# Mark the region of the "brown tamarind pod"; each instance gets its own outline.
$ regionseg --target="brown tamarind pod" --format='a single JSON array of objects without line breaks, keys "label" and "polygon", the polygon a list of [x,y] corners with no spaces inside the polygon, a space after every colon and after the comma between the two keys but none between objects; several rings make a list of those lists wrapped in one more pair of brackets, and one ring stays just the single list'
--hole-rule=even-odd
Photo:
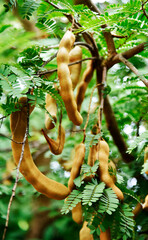
[{"label": "brown tamarind pod", "polygon": [[80,114],[77,109],[77,105],[75,100],[73,91],[72,87],[72,83],[70,75],[70,71],[68,66],[69,60],[69,53],[73,46],[75,40],[75,36],[74,35],[71,31],[67,31],[64,35],[60,42],[59,49],[57,56],[57,68],[58,76],[60,84],[60,94],[64,102],[68,117],[74,124],[79,126],[80,125],[82,124],[83,120],[82,116]]},{"label": "brown tamarind pod", "polygon": [[[52,97],[50,94],[47,94],[46,97],[46,103],[45,107],[48,112],[49,112],[53,119],[56,124],[57,118],[57,107],[55,99],[53,98]],[[45,116],[45,125],[46,129],[48,129],[49,130],[54,128],[55,126],[55,125],[52,121],[52,120],[49,115],[49,114],[46,113]]]},{"label": "brown tamarind pod", "polygon": [[[74,90],[78,83],[80,78],[81,68],[82,63],[81,62],[70,66],[69,67],[70,73],[72,84],[73,90]],[[80,47],[78,46],[76,46],[70,51],[69,56],[69,63],[72,63],[77,61],[82,60],[82,51]]]},{"label": "brown tamarind pod", "polygon": [[74,221],[78,224],[82,224],[83,221],[82,208],[81,202],[79,202],[72,210],[72,217],[73,221]]},{"label": "brown tamarind pod", "polygon": [[63,150],[65,141],[65,130],[60,123],[59,127],[57,140],[54,140],[48,137],[48,136],[43,129],[41,130],[49,146],[50,151],[54,154],[57,155],[61,154]]},{"label": "brown tamarind pod", "polygon": [[87,222],[85,220],[83,224],[83,225],[79,233],[79,239],[82,240],[94,240],[93,236],[94,235],[90,234],[90,230],[87,226]]},{"label": "brown tamarind pod", "polygon": [[110,229],[108,228],[104,233],[100,228],[100,240],[111,240],[111,238]]},{"label": "brown tamarind pod", "polygon": [[[39,192],[45,195],[49,198],[55,199],[59,200],[64,199],[69,195],[69,191],[67,187],[62,184],[48,178],[43,174],[41,173],[34,163],[31,155],[29,146],[27,138],[25,144],[24,148],[23,157],[19,169],[20,171],[28,182],[33,185],[34,188]],[[27,106],[27,98],[24,97],[19,100],[19,104],[21,104],[21,109],[18,111],[12,113],[10,117],[10,126],[12,134],[12,149],[13,155],[16,165],[18,165],[20,160],[20,158],[22,151],[22,144],[19,143],[23,141],[27,126],[27,111],[28,113]],[[29,110],[30,114],[34,107],[30,106]]]},{"label": "brown tamarind pod", "polygon": [[85,155],[85,144],[83,143],[81,143],[75,147],[75,154],[73,163],[70,176],[68,183],[68,188],[70,191],[71,192],[75,186],[74,181],[74,179],[78,177],[80,173],[80,170],[81,166],[83,163]]},{"label": "brown tamarind pod", "polygon": [[119,188],[115,185],[113,180],[109,173],[108,168],[108,161],[109,151],[109,147],[107,143],[103,140],[100,140],[99,143],[98,147],[99,147],[98,155],[99,163],[99,170],[98,168],[100,180],[106,184],[106,186],[112,188],[113,190],[116,194],[118,198],[118,199],[123,200],[124,198],[123,194]]},{"label": "brown tamarind pod", "polygon": [[145,198],[145,201],[143,205],[142,204],[143,209],[144,209],[148,210],[148,194]]},{"label": "brown tamarind pod", "polygon": [[87,164],[92,167],[97,159],[98,149],[97,143],[96,145],[92,145],[89,150],[88,160]]},{"label": "brown tamarind pod", "polygon": [[93,76],[94,69],[93,65],[93,61],[91,60],[90,60],[87,65],[87,67],[83,74],[82,79],[79,85],[78,85],[76,97],[77,108],[80,113],[81,106],[85,96],[85,94],[87,87]]},{"label": "brown tamarind pod", "polygon": [[139,213],[141,212],[142,208],[142,204],[138,203],[135,207],[132,212],[134,214],[134,218],[136,218]]}]

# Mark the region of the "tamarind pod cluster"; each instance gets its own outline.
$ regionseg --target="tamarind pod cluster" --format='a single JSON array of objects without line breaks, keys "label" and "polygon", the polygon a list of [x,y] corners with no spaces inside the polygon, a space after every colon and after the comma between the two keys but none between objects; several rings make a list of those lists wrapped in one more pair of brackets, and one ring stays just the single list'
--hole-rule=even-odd
[{"label": "tamarind pod cluster", "polygon": [[74,179],[79,176],[80,172],[81,165],[82,165],[84,160],[85,154],[85,145],[84,143],[80,143],[80,144],[76,146],[75,150],[75,154],[73,163],[70,176],[68,183],[68,188],[70,192],[72,191],[75,185],[74,183]]},{"label": "tamarind pod cluster", "polygon": [[[146,147],[144,153],[145,151],[144,156],[144,162],[145,164],[148,160],[148,146]],[[148,175],[148,171],[144,172]]]},{"label": "tamarind pod cluster", "polygon": [[[74,90],[78,83],[80,78],[81,68],[81,64],[82,66],[81,61],[80,63],[69,66],[70,73],[72,84],[73,90]],[[80,47],[78,46],[76,46],[70,51],[69,56],[69,63],[72,63],[78,61],[82,59],[82,51]]]},{"label": "tamarind pod cluster", "polygon": [[79,85],[78,85],[76,97],[77,108],[80,113],[81,106],[84,99],[86,90],[88,85],[92,78],[94,69],[93,65],[93,61],[91,60],[90,60],[87,65],[87,67],[83,74],[82,79]]},{"label": "tamarind pod cluster", "polygon": [[[55,99],[53,98],[52,97],[50,94],[47,94],[46,97],[46,104],[45,106],[47,111],[49,112],[53,119],[56,124],[57,118],[57,107]],[[46,112],[45,117],[45,125],[46,129],[48,129],[49,130],[54,128],[55,126],[55,125],[52,121],[52,120],[48,114]]]},{"label": "tamarind pod cluster", "polygon": [[94,240],[93,236],[94,235],[90,234],[90,230],[87,226],[87,222],[85,220],[83,224],[83,225],[79,233],[79,239],[82,240]]},{"label": "tamarind pod cluster", "polygon": [[58,135],[57,140],[54,140],[48,137],[48,136],[43,129],[41,130],[49,146],[50,151],[54,154],[57,155],[61,154],[63,150],[65,141],[65,130],[60,123],[58,131]]},{"label": "tamarind pod cluster", "polygon": [[99,161],[99,172],[100,180],[106,184],[106,186],[112,188],[113,190],[116,194],[118,198],[118,199],[123,200],[124,198],[123,194],[119,188],[115,185],[113,180],[108,171],[108,161],[109,151],[109,147],[107,143],[103,140],[100,140],[99,143],[99,149],[98,153]]},{"label": "tamarind pod cluster", "polygon": [[[34,163],[31,155],[29,145],[28,143],[28,139],[26,139],[24,150],[23,158],[20,167],[20,171],[28,182],[33,185],[34,188],[39,192],[45,195],[49,198],[55,199],[59,200],[64,199],[69,195],[69,191],[67,187],[62,184],[48,178],[43,174],[41,173]],[[26,104],[27,102],[27,98],[21,98],[19,101],[22,105],[20,110],[12,113],[10,117],[10,126],[12,134],[12,149],[13,155],[16,165],[18,165],[20,158],[22,150],[22,144],[18,143],[23,141],[27,126],[27,108]],[[34,107],[30,107],[30,112],[29,110],[30,114]]]},{"label": "tamarind pod cluster", "polygon": [[79,202],[72,210],[72,216],[73,222],[74,220],[77,224],[81,224],[83,222],[82,207],[81,202]]},{"label": "tamarind pod cluster", "polygon": [[142,207],[144,207],[142,208],[148,210],[148,194],[145,198],[145,201]]},{"label": "tamarind pod cluster", "polygon": [[70,75],[70,71],[68,66],[69,60],[69,53],[72,48],[73,44],[74,44],[75,38],[74,34],[70,31],[67,31],[62,38],[59,46],[59,50],[57,56],[57,68],[58,76],[60,84],[60,94],[64,102],[68,117],[74,124],[79,126],[80,125],[82,124],[83,120],[82,116],[80,114],[77,109],[77,105],[75,100],[73,91],[72,87],[72,83]]}]

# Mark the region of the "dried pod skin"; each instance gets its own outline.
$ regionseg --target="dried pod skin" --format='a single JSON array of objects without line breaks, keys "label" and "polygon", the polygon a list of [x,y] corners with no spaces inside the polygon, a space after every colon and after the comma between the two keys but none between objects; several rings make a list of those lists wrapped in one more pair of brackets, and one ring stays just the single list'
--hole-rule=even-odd
[{"label": "dried pod skin", "polygon": [[80,172],[81,165],[82,165],[84,160],[85,154],[85,147],[84,143],[80,143],[77,147],[76,145],[75,152],[75,154],[73,163],[70,176],[68,183],[68,188],[70,191],[70,192],[74,189],[75,185],[74,183],[74,179],[79,176]]},{"label": "dried pod skin", "polygon": [[111,187],[116,194],[118,198],[118,199],[123,200],[124,198],[123,194],[119,188],[115,185],[113,180],[108,171],[108,161],[109,151],[109,147],[107,143],[103,140],[100,140],[99,143],[98,160],[99,158],[99,172],[100,180],[105,183],[107,187]]},{"label": "dried pod skin", "polygon": [[65,141],[65,129],[61,126],[63,125],[59,125],[58,135],[57,140],[54,140],[48,137],[48,136],[42,128],[42,132],[49,146],[50,151],[54,154],[57,155],[61,154],[63,150]]},{"label": "dried pod skin", "polygon": [[72,87],[72,83],[70,75],[70,71],[68,66],[69,60],[69,53],[73,45],[75,40],[75,36],[74,35],[71,31],[67,31],[63,37],[61,41],[59,46],[59,50],[57,56],[57,62],[58,68],[57,73],[58,71],[58,76],[60,84],[60,93],[65,105],[66,110],[69,118],[75,125],[81,125],[83,121],[83,119],[79,112],[77,110],[77,105],[75,100],[73,91]]},{"label": "dried pod skin", "polygon": [[[31,155],[29,146],[28,142],[28,138],[25,143],[25,145],[23,157],[20,167],[20,171],[28,182],[33,185],[34,188],[39,192],[45,195],[49,198],[55,199],[59,200],[64,199],[68,196],[69,192],[68,188],[62,184],[48,178],[43,174],[41,173],[34,163]],[[13,155],[16,165],[18,165],[20,158],[22,150],[22,144],[16,143],[17,142],[23,142],[23,141],[27,126],[27,108],[26,104],[27,102],[27,98],[21,98],[19,102],[22,104],[21,108],[22,109],[18,111],[11,114],[10,119],[10,126],[12,134],[12,138],[15,142],[12,141],[12,149]],[[33,109],[35,107],[30,107],[30,114]]]},{"label": "dried pod skin", "polygon": [[[52,98],[50,94],[47,94],[46,97],[46,104],[45,106],[47,111],[49,112],[53,119],[56,124],[57,118],[57,107],[56,102],[54,98]],[[45,117],[45,125],[46,129],[48,129],[49,130],[54,128],[55,126],[55,125],[52,121],[52,120],[48,114],[46,112]]]},{"label": "dried pod skin", "polygon": [[[81,64],[82,66],[81,61],[80,63],[69,66],[69,67],[71,78],[73,90],[74,90],[77,85],[79,81],[81,70]],[[77,61],[82,60],[82,51],[80,47],[78,46],[76,46],[70,51],[69,56],[69,63],[72,63]]]},{"label": "dried pod skin", "polygon": [[82,228],[81,229],[79,233],[79,239],[82,240],[94,240],[93,236],[94,235],[90,234],[90,230],[87,226],[87,222],[85,221]]},{"label": "dried pod skin", "polygon": [[92,78],[94,69],[93,65],[93,61],[92,60],[88,62],[87,67],[83,74],[82,79],[79,85],[78,85],[76,97],[77,108],[80,113],[81,106],[84,99],[86,90],[88,85]]},{"label": "dried pod skin", "polygon": [[78,224],[82,224],[83,220],[82,211],[82,206],[80,201],[72,210],[72,217],[73,221],[74,221]]}]

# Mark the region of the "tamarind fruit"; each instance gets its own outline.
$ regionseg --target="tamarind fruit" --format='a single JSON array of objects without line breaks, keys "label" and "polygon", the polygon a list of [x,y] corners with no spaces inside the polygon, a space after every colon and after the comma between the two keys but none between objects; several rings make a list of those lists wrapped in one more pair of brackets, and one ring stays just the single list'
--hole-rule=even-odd
[{"label": "tamarind fruit", "polygon": [[100,180],[106,184],[106,186],[112,188],[113,190],[116,194],[118,198],[118,199],[123,200],[124,198],[123,194],[119,188],[115,185],[113,180],[109,173],[108,168],[108,161],[109,151],[109,147],[107,143],[103,140],[100,140],[98,146],[99,148],[98,152],[99,166],[99,170],[98,168]]},{"label": "tamarind fruit", "polygon": [[94,235],[90,234],[90,230],[87,226],[87,222],[85,220],[83,224],[83,225],[79,233],[79,239],[82,240],[94,240],[93,236]]},{"label": "tamarind fruit", "polygon": [[80,172],[81,165],[82,165],[84,160],[85,154],[85,144],[83,143],[81,143],[75,147],[75,153],[74,160],[72,166],[70,177],[68,183],[68,188],[70,192],[72,191],[75,185],[74,183],[74,179],[79,176]]},{"label": "tamarind fruit", "polygon": [[63,150],[65,141],[65,130],[60,123],[58,131],[58,135],[57,140],[54,140],[48,137],[49,136],[45,133],[44,129],[41,129],[42,132],[49,146],[50,151],[54,154],[57,155],[61,154]]},{"label": "tamarind fruit", "polygon": [[94,70],[93,63],[93,61],[91,60],[87,63],[87,67],[82,76],[82,79],[79,85],[78,85],[76,97],[77,108],[80,113],[81,106],[84,99],[86,90],[88,85],[92,78]]},{"label": "tamarind fruit", "polygon": [[72,210],[72,216],[73,222],[74,220],[77,224],[81,224],[83,221],[82,210],[82,206],[80,201]]},{"label": "tamarind fruit", "polygon": [[145,201],[143,205],[142,204],[143,209],[144,209],[148,210],[148,194],[145,198]]},{"label": "tamarind fruit", "polygon": [[77,109],[77,105],[75,100],[73,91],[72,86],[72,82],[70,76],[70,71],[68,66],[69,60],[69,53],[73,46],[75,40],[75,36],[74,35],[71,31],[67,30],[60,42],[59,46],[59,50],[57,56],[57,68],[58,76],[60,84],[60,93],[65,105],[66,110],[69,118],[74,124],[79,126],[80,125],[82,124],[83,120],[82,116],[80,114]]},{"label": "tamarind fruit", "polygon": [[[79,81],[81,69],[81,64],[82,66],[81,61],[80,63],[69,66],[70,74],[72,83],[73,91],[77,85]],[[76,46],[70,51],[69,56],[69,63],[72,63],[78,61],[82,59],[82,51],[80,47],[78,46]]]},{"label": "tamarind fruit", "polygon": [[[47,94],[46,97],[46,103],[45,107],[48,112],[49,112],[53,119],[56,124],[57,118],[57,107],[55,99],[53,98],[52,97],[50,94]],[[46,129],[48,129],[49,130],[54,128],[55,126],[55,125],[49,115],[46,112],[45,117],[45,125]]]},{"label": "tamarind fruit", "polygon": [[97,155],[98,151],[97,143],[96,145],[92,145],[89,149],[88,161],[87,164],[92,167],[97,159]]},{"label": "tamarind fruit", "polygon": [[[45,175],[41,173],[34,163],[31,155],[29,146],[28,141],[28,139],[26,139],[23,157],[19,169],[20,171],[28,182],[33,185],[34,188],[39,192],[45,195],[49,198],[60,200],[64,199],[69,195],[69,191],[67,187],[62,184],[55,181],[46,177]],[[27,126],[27,98],[23,97],[19,99],[19,104],[21,104],[21,109],[18,111],[12,113],[10,117],[10,127],[12,134],[12,139],[13,141],[11,142],[13,155],[16,165],[18,165],[22,151],[22,144],[19,143],[23,141]],[[29,108],[29,112],[30,114],[33,110],[34,106],[30,106]]]},{"label": "tamarind fruit", "polygon": [[108,228],[104,233],[100,228],[100,240],[111,240],[110,229]]}]

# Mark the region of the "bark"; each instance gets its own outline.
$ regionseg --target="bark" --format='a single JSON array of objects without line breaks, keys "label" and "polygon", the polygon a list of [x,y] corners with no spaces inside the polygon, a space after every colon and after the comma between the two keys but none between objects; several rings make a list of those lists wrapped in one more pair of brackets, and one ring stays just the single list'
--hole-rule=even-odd
[{"label": "bark", "polygon": [[122,136],[118,127],[118,125],[113,111],[110,104],[109,99],[107,96],[104,100],[104,113],[108,130],[109,130],[112,137],[124,161],[124,162],[128,163],[134,160],[134,157],[130,154],[125,151],[127,151],[127,147],[125,142]]}]

